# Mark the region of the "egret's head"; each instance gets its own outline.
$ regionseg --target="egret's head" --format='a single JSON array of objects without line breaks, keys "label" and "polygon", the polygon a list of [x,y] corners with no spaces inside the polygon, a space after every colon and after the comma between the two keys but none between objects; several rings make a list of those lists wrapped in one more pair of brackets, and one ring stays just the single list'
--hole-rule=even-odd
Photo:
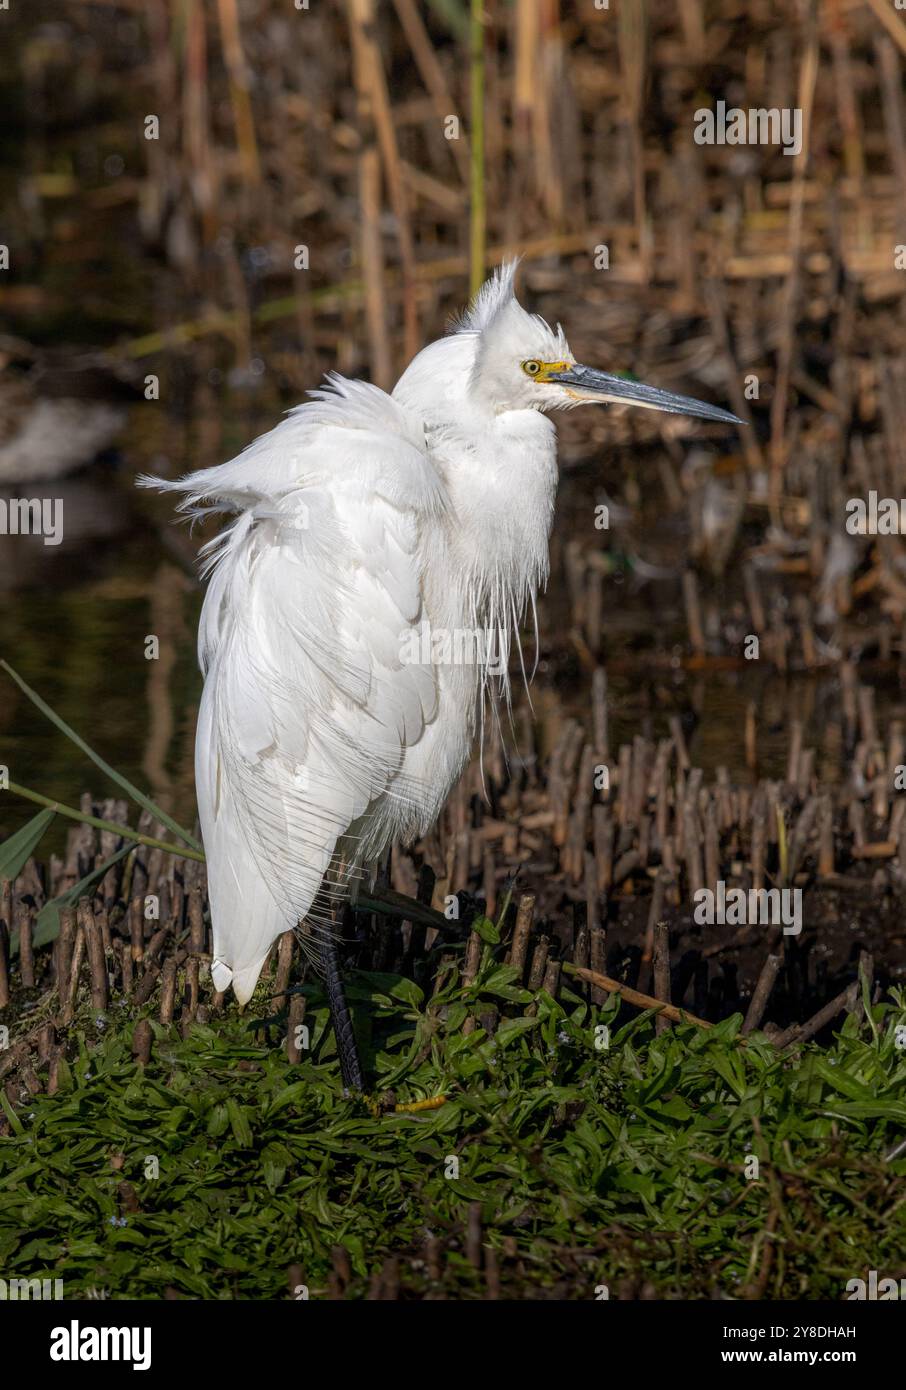
[{"label": "egret's head", "polygon": [[552,330],[544,320],[525,311],[515,298],[513,283],[517,261],[501,267],[479,292],[457,329],[477,339],[471,382],[472,393],[496,412],[524,409],[550,410],[571,408],[584,403],[619,403],[730,423],[741,423],[735,416],[718,407],[579,364],[571,352],[562,329]]}]

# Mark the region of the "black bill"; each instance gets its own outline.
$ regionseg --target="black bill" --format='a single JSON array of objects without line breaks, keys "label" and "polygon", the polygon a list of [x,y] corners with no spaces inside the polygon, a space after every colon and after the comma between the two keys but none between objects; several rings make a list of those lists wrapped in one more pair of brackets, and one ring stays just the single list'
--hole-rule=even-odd
[{"label": "black bill", "polygon": [[744,424],[742,420],[726,410],[697,400],[585,366],[577,364],[568,369],[550,374],[546,379],[570,388],[581,398],[593,401],[630,404],[646,408],[732,424]]}]

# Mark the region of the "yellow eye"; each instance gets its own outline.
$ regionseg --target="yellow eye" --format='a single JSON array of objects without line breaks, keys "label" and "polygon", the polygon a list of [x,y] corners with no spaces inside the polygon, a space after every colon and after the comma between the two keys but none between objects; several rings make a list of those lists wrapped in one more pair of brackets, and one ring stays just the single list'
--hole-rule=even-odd
[{"label": "yellow eye", "polygon": [[530,376],[536,376],[541,372],[542,364],[540,361],[533,359],[522,362],[522,369]]}]

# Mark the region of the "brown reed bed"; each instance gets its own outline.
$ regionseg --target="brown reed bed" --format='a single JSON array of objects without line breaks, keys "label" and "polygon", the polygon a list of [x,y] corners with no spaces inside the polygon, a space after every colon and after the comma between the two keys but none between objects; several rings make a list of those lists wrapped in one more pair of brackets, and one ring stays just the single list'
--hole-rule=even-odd
[{"label": "brown reed bed", "polygon": [[[709,780],[691,764],[680,720],[671,716],[668,735],[656,741],[639,736],[611,752],[609,698],[603,669],[593,679],[594,702],[585,724],[569,717],[552,730],[541,720],[532,742],[508,766],[498,730],[483,761],[469,768],[429,837],[409,851],[394,851],[390,879],[379,877],[368,904],[383,910],[348,912],[342,929],[348,966],[407,975],[432,990],[456,971],[465,985],[474,979],[485,938],[476,919],[500,919],[506,960],[523,986],[556,998],[563,979],[596,1005],[618,990],[628,1006],[663,1007],[662,1024],[681,1016],[706,1027],[736,1011],[744,1013],[743,1035],[760,1028],[781,1048],[818,1035],[842,1013],[861,1009],[860,974],[868,989],[902,980],[906,962],[901,906],[906,888],[906,803],[892,788],[905,751],[902,723],[881,731],[869,690],[846,673],[845,746],[851,750],[839,781],[822,783],[798,722],[790,727],[786,777],[733,782],[723,767]],[[0,892],[0,1022],[11,1022],[11,1045],[0,1060],[0,1075],[14,1104],[36,1087],[51,1091],[68,1029],[80,1007],[103,1016],[118,999],[187,1030],[220,1014],[226,1003],[210,982],[210,935],[204,865],[143,844],[111,866],[76,904],[59,910],[59,932],[52,944],[35,946],[36,915],[125,847],[113,834],[81,823],[69,831],[65,853],[41,864],[34,859]],[[721,881],[729,888],[799,887],[803,892],[803,933],[786,935],[777,923],[703,927],[693,917],[694,894]],[[304,997],[289,988],[305,971],[291,932],[274,949],[262,975],[265,995],[288,1013],[288,1046],[304,1016]],[[86,794],[81,810],[123,824],[128,814],[124,801],[93,802]],[[155,839],[168,832],[143,811],[137,831]],[[140,1060],[151,1045],[151,1028],[139,1025],[133,1042]],[[499,1019],[492,1003],[480,1019],[490,1035]],[[757,727],[750,749],[757,761]]]}]

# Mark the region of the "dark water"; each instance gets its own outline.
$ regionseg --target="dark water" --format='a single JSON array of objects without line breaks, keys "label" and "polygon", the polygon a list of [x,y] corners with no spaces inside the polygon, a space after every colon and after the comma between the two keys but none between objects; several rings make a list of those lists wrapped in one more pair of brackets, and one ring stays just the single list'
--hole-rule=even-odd
[{"label": "dark water", "polygon": [[[112,765],[181,815],[192,816],[191,743],[199,680],[195,667],[192,631],[200,597],[183,573],[165,560],[159,539],[130,517],[125,503],[108,510],[120,523],[99,541],[67,538],[54,560],[30,557],[15,587],[6,588],[0,616],[0,652],[25,680]],[[116,795],[116,788],[26,698],[5,674],[0,672],[0,742],[11,779],[72,806],[89,787],[97,795]],[[11,803],[6,793],[1,803],[3,834],[33,813],[19,799]],[[145,638],[152,633],[161,638],[161,658],[147,661]],[[25,550],[25,539],[3,537],[2,551]],[[99,512],[109,507],[103,496],[96,502]]]},{"label": "dark water", "polygon": [[[65,8],[39,0],[4,16],[4,42],[0,55],[0,200],[4,241],[10,246],[10,271],[0,279],[0,447],[24,429],[44,399],[65,395],[87,404],[105,398],[125,410],[123,428],[101,458],[58,479],[43,476],[70,441],[65,426],[42,437],[33,469],[26,460],[14,477],[0,476],[0,500],[46,498],[63,507],[63,541],[50,547],[39,536],[0,534],[0,655],[112,764],[179,816],[193,818],[192,743],[200,681],[193,648],[201,591],[191,572],[194,544],[172,523],[168,505],[134,488],[135,475],[144,471],[172,474],[226,457],[277,417],[281,408],[274,380],[245,374],[234,389],[227,370],[215,371],[223,346],[201,349],[196,360],[131,358],[128,345],[143,333],[165,325],[185,312],[178,278],[138,236],[131,187],[146,175],[124,138],[142,94],[103,65],[105,34],[126,60],[138,54],[136,22],[114,9],[91,16],[101,42],[67,20]],[[0,758],[12,780],[72,806],[86,788],[103,797],[118,791],[0,672]],[[0,792],[0,837],[34,814],[36,807]],[[160,376],[160,401],[144,401],[144,376],[153,371]],[[46,846],[59,849],[67,827],[59,818]],[[146,637],[159,638],[160,659],[146,659]]]}]

